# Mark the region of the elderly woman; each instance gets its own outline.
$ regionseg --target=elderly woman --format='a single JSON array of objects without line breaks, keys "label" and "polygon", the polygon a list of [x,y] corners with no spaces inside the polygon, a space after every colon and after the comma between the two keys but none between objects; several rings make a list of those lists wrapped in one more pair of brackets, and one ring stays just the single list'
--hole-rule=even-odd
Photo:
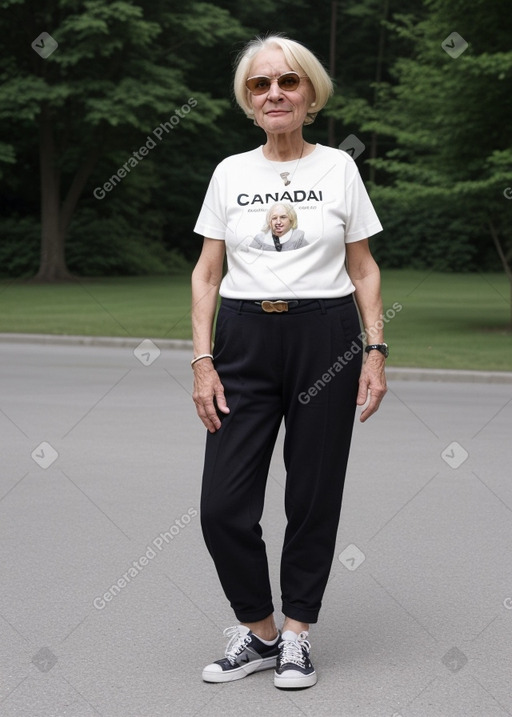
[{"label": "elderly woman", "polygon": [[[236,98],[244,113],[266,133],[265,145],[225,159],[215,168],[195,229],[204,239],[202,251],[192,275],[194,356],[194,399],[199,416],[208,430],[201,500],[202,530],[224,591],[239,623],[224,632],[229,639],[224,657],[205,667],[201,677],[210,683],[237,680],[256,671],[275,667],[274,684],[280,688],[311,687],[318,679],[310,658],[309,626],[317,621],[333,557],[356,405],[363,407],[359,420],[364,421],[376,411],[386,390],[384,366],[388,348],[374,328],[381,325],[380,272],[369,250],[368,238],[382,229],[352,158],[342,151],[305,141],[302,130],[325,105],[332,91],[332,82],[317,58],[301,44],[277,35],[251,41],[238,58],[234,84]],[[276,628],[265,545],[260,524],[269,465],[281,420],[285,419],[284,462],[286,470],[285,507],[287,522],[281,558],[282,632]],[[294,203],[301,215],[300,224],[309,243],[291,252],[263,251],[250,245],[261,227],[261,213],[274,203]],[[372,328],[372,343],[362,352],[362,335],[357,308],[366,329]],[[212,354],[212,329],[219,291],[221,299]],[[228,272],[222,277],[225,252]]]},{"label": "elderly woman", "polygon": [[266,217],[266,222],[261,233],[256,236],[249,246],[258,248],[264,250],[286,251],[300,248],[308,244],[304,236],[304,232],[297,228],[298,224],[297,215],[293,207],[289,204],[276,203],[268,211]]}]

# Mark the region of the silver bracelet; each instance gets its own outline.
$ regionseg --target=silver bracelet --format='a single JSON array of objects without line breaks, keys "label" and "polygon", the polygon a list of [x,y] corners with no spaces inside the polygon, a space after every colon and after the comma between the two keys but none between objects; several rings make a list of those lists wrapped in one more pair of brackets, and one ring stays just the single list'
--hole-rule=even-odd
[{"label": "silver bracelet", "polygon": [[204,358],[209,358],[213,360],[213,355],[211,354],[205,353],[193,358],[191,362],[191,366],[192,366],[198,361]]}]

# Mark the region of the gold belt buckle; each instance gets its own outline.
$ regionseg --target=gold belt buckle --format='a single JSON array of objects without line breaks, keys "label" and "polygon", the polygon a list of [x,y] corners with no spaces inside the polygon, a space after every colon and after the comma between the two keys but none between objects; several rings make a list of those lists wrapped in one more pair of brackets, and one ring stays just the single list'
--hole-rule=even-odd
[{"label": "gold belt buckle", "polygon": [[260,303],[262,308],[266,313],[279,312],[288,312],[288,302],[283,300],[273,301],[265,300]]}]

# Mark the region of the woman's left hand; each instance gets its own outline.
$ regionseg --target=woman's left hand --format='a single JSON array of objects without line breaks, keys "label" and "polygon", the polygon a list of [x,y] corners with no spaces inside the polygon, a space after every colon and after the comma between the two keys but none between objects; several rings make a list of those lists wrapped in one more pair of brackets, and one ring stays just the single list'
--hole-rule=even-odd
[{"label": "woman's left hand", "polygon": [[385,372],[385,357],[377,351],[372,351],[367,357],[363,365],[359,381],[359,388],[357,398],[357,405],[360,406],[367,404],[360,416],[360,421],[364,422],[377,411],[384,396],[387,391]]}]

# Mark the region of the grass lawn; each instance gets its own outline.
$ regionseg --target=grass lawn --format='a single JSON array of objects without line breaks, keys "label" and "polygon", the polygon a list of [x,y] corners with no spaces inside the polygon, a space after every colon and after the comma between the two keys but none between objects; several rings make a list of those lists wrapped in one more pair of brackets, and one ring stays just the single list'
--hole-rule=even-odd
[{"label": "grass lawn", "polygon": [[58,284],[33,284],[29,282],[0,282],[0,332],[12,332],[58,334],[191,339],[190,308],[190,275],[174,277],[125,277],[98,279],[86,279],[75,282]]},{"label": "grass lawn", "polygon": [[[426,271],[388,270],[382,272],[384,309],[388,316],[385,331],[390,348],[389,365],[418,367],[512,371],[512,333],[507,328],[510,318],[510,288],[503,274],[442,274]],[[102,279],[88,279],[66,284],[42,285],[19,281],[0,281],[0,332],[60,334],[187,339],[191,337],[189,275],[169,277],[126,277]],[[402,307],[393,318],[392,305]]]},{"label": "grass lawn", "polygon": [[404,307],[385,327],[386,339],[390,346],[389,365],[401,366],[458,369],[496,370],[512,371],[512,333],[510,329],[510,286],[504,274],[443,274],[425,271],[384,271],[382,278],[384,310],[398,302]]}]

